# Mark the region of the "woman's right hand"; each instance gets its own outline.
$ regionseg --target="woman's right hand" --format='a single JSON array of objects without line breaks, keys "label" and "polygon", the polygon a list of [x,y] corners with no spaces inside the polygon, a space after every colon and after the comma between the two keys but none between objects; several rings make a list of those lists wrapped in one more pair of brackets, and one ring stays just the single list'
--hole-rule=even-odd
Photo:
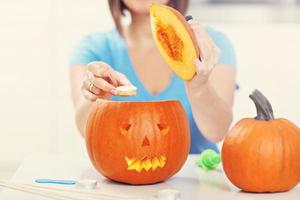
[{"label": "woman's right hand", "polygon": [[132,86],[131,82],[129,81],[125,75],[115,70],[107,64],[103,62],[92,62],[87,65],[87,74],[85,80],[83,81],[82,88],[82,92],[85,98],[90,101],[94,101],[98,98],[104,99],[108,99],[113,95],[118,95],[118,90],[117,92],[116,87],[121,86]]}]

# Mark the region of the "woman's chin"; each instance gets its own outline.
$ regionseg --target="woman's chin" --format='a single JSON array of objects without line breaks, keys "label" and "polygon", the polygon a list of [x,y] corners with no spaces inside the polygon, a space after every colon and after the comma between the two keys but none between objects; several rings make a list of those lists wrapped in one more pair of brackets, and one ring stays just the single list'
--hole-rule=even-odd
[{"label": "woman's chin", "polygon": [[123,0],[123,2],[130,11],[139,14],[149,14],[149,9],[150,7],[153,3],[166,4],[170,1],[168,0],[142,0],[144,1],[138,0]]}]

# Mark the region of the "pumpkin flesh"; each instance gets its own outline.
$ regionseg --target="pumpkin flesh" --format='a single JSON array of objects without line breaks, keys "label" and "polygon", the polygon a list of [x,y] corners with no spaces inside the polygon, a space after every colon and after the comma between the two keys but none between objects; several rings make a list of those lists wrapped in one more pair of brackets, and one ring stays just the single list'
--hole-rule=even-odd
[{"label": "pumpkin flesh", "polygon": [[172,8],[164,5],[154,4],[150,8],[151,24],[153,36],[156,44],[160,52],[168,65],[178,76],[184,80],[191,80],[195,73],[195,67],[194,62],[199,56],[199,51],[195,37],[192,30],[185,20],[183,16],[179,12]]}]

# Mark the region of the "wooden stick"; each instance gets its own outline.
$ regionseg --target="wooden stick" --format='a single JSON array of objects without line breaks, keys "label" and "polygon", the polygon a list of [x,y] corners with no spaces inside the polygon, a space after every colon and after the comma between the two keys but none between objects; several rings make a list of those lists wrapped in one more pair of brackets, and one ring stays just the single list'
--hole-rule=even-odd
[{"label": "wooden stick", "polygon": [[101,192],[94,192],[90,191],[90,192],[86,191],[78,190],[49,187],[39,186],[27,184],[19,183],[15,183],[7,181],[0,181],[0,186],[20,191],[25,192],[50,198],[58,200],[93,200],[101,198],[99,197],[114,200],[121,199],[125,200],[126,199],[141,200],[141,198],[133,196],[132,197],[128,196],[123,196],[114,194],[110,194]]},{"label": "wooden stick", "polygon": [[[129,196],[123,195],[114,194],[102,192],[96,191],[90,191],[79,189],[73,190],[75,189],[63,188],[51,187],[43,186],[28,184],[22,184],[31,187],[44,189],[47,190],[57,191],[68,192],[80,194],[86,195],[99,197],[100,196],[114,197],[122,199],[139,199],[141,198]],[[23,183],[19,183],[17,184],[21,184]]]},{"label": "wooden stick", "polygon": [[22,186],[18,186],[2,183],[0,183],[0,186],[3,187],[15,190],[32,194],[42,196],[48,198],[59,200],[79,200],[74,198],[69,197],[65,197],[61,195],[58,195],[54,193],[49,194],[49,193],[37,190],[26,188],[20,187]]}]

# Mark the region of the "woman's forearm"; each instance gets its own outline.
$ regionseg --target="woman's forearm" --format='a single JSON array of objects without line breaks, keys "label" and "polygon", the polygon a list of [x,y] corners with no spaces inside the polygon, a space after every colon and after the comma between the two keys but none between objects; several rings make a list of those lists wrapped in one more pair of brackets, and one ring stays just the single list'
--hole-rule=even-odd
[{"label": "woman's forearm", "polygon": [[196,37],[197,43],[200,50],[200,59],[195,59],[195,70],[196,72],[192,80],[186,81],[185,83],[194,119],[198,127],[206,138],[214,142],[217,142],[223,139],[232,121],[232,107],[235,77],[235,71],[229,64],[220,64],[219,62],[223,51],[217,45],[206,31],[205,28],[195,21],[189,19],[189,23]]},{"label": "woman's forearm", "polygon": [[89,100],[83,100],[81,104],[77,106],[75,113],[76,112],[75,118],[76,116],[76,125],[80,133],[83,137],[85,137],[85,133],[87,120],[88,119],[89,111],[91,107],[95,102],[87,101]]},{"label": "woman's forearm", "polygon": [[203,85],[196,91],[188,91],[188,95],[191,106],[194,119],[198,127],[206,138],[214,142],[218,142],[222,140],[227,132],[232,120],[232,105],[229,105],[217,92],[209,80],[207,83]]}]

